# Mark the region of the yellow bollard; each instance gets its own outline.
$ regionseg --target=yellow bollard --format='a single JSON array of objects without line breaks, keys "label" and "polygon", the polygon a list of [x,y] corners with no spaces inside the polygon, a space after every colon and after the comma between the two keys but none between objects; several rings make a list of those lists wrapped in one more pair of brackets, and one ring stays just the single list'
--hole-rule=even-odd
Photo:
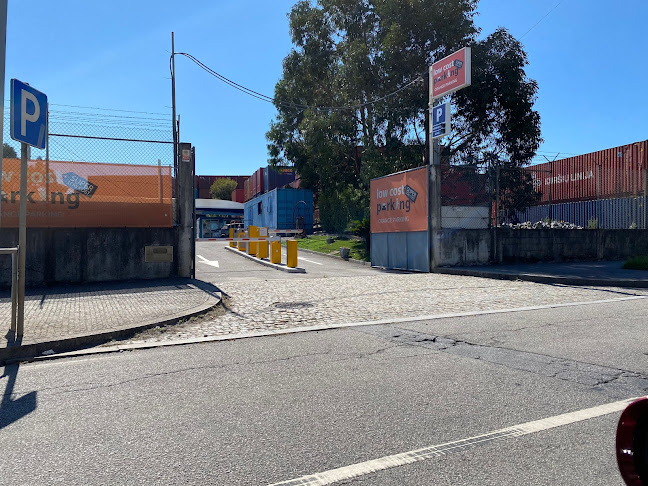
[{"label": "yellow bollard", "polygon": [[[246,243],[242,242],[238,242],[238,250],[242,251],[246,251]],[[240,232],[239,234],[238,232],[237,238],[244,238],[246,237],[246,233],[244,232]]]},{"label": "yellow bollard", "polygon": [[[231,227],[229,229],[229,238],[234,238],[234,229],[235,228]],[[236,246],[235,242],[231,241],[229,242],[229,246],[233,248]]]},{"label": "yellow bollard", "polygon": [[297,263],[298,259],[297,252],[298,243],[297,240],[287,240],[287,267],[293,268],[297,267]]},{"label": "yellow bollard", "polygon": [[281,262],[281,243],[278,241],[274,241],[272,242],[271,243],[271,263],[280,264]]},{"label": "yellow bollard", "polygon": [[[257,242],[251,242],[249,243],[248,244],[248,253],[253,256],[256,256],[257,252]],[[249,226],[249,232],[250,238],[257,238],[259,235],[259,228],[256,226],[251,226],[253,225]]]},{"label": "yellow bollard", "polygon": [[258,241],[258,246],[257,257],[261,259],[267,259],[269,255],[268,248],[268,241],[260,241],[259,243]]}]

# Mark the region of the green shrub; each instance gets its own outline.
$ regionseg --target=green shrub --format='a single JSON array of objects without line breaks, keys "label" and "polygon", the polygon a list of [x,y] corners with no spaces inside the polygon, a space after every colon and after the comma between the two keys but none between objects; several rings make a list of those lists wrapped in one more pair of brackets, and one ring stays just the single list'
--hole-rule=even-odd
[{"label": "green shrub", "polygon": [[648,256],[638,256],[630,259],[625,262],[623,266],[624,269],[648,270]]}]

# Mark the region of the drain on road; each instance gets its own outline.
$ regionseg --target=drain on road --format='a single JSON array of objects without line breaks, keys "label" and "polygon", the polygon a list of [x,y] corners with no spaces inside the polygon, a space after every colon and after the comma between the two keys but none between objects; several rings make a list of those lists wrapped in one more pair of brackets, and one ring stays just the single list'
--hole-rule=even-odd
[{"label": "drain on road", "polygon": [[279,309],[291,309],[308,308],[313,307],[313,302],[276,302],[271,305]]}]

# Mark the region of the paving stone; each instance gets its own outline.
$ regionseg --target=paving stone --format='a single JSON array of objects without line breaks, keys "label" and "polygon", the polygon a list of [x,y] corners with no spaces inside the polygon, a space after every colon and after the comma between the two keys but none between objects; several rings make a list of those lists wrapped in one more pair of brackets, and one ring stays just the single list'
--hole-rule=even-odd
[{"label": "paving stone", "polygon": [[648,289],[635,289],[592,288],[542,284],[520,281],[493,280],[482,278],[436,274],[382,274],[366,276],[313,278],[306,280],[289,279],[273,280],[244,280],[224,282],[219,288],[229,296],[226,313],[217,319],[184,324],[177,331],[172,328],[145,342],[171,340],[187,337],[213,336],[318,325],[389,319],[463,312],[506,309],[542,305],[599,300],[632,295],[648,295]]},{"label": "paving stone", "polygon": [[[167,281],[146,281],[135,283],[114,283],[102,285],[75,286],[29,290],[25,302],[25,332],[22,343],[29,344],[48,341],[81,335],[94,334],[119,329],[126,329],[156,320],[160,321],[190,311],[211,301],[216,302],[213,295],[187,281],[165,280]],[[2,292],[0,296],[0,321],[7,333],[10,328],[11,306],[9,292]],[[2,332],[0,338],[0,349],[7,346],[10,335]]]}]

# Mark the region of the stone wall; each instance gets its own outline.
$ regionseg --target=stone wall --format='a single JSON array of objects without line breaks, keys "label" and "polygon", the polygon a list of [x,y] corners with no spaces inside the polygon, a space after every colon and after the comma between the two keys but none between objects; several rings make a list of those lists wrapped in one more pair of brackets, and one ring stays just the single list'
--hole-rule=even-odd
[{"label": "stone wall", "polygon": [[438,232],[433,242],[440,245],[438,266],[479,265],[491,263],[506,263],[550,261],[622,260],[639,255],[648,255],[648,230],[578,230],[546,229],[524,230],[500,228],[477,230],[443,230]]}]

